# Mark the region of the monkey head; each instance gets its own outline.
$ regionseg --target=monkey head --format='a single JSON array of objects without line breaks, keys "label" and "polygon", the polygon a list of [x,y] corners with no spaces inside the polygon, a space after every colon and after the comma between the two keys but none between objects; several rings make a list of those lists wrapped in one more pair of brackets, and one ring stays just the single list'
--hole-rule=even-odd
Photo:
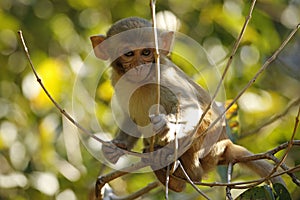
[{"label": "monkey head", "polygon": [[[136,17],[129,17],[121,20],[112,25],[106,35],[98,35],[90,37],[96,57],[105,60],[111,60],[113,69],[121,76],[125,74],[125,72],[129,79],[134,81],[143,80],[151,73],[152,66],[155,61],[155,47],[154,34],[152,26],[152,23],[144,19]],[[166,56],[170,51],[174,33],[169,31],[158,30],[158,44],[161,55]]]}]

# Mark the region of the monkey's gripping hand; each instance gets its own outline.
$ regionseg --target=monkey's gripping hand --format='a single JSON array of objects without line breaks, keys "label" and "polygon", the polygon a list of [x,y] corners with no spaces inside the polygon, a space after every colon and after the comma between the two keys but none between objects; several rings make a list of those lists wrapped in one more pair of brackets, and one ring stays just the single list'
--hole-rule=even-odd
[{"label": "monkey's gripping hand", "polygon": [[164,143],[167,142],[167,143],[174,139],[175,132],[180,128],[180,125],[175,123],[174,118],[176,118],[172,115],[158,114],[160,115],[149,115],[150,120],[152,124],[153,128],[152,128],[154,133],[160,138],[160,141]]},{"label": "monkey's gripping hand", "polygon": [[112,140],[111,143],[111,145],[106,145],[102,146],[102,151],[104,156],[107,160],[113,164],[114,164],[118,161],[120,157],[124,155],[126,150],[127,150],[126,145],[121,142],[115,141],[117,140]]},{"label": "monkey's gripping hand", "polygon": [[161,133],[162,132],[166,130],[168,130],[168,120],[166,115],[164,114],[159,114],[157,115],[150,115],[150,120],[153,126],[153,130],[155,134]]}]

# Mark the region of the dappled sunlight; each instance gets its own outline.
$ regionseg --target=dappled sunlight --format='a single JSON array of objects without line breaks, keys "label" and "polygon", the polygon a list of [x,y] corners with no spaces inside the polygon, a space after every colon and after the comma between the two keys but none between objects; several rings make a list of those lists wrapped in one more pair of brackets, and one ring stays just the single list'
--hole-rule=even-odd
[{"label": "dappled sunlight", "polygon": [[51,196],[55,194],[58,191],[59,187],[59,183],[55,174],[47,172],[34,172],[30,177],[32,183],[35,188],[41,192],[47,195]]},{"label": "dappled sunlight", "polygon": [[[81,132],[60,113],[46,95],[34,76],[18,39],[17,31],[22,30],[32,61],[43,83],[53,98],[85,128],[96,136],[108,141],[115,136],[118,113],[113,113],[113,105],[114,90],[111,84],[110,76],[111,72],[108,63],[96,59],[88,37],[99,34],[105,34],[111,24],[120,19],[131,16],[138,16],[151,20],[149,1],[115,0],[72,0],[62,1],[40,0],[0,0],[0,192],[0,199],[36,199],[75,200],[88,199],[93,190],[97,177],[111,171],[102,162],[101,143]],[[156,0],[156,6],[159,12],[158,23],[164,28],[168,23],[171,29],[177,31],[178,40],[170,57],[187,75],[191,77],[212,95],[216,88],[242,26],[249,11],[250,1],[236,1],[232,0],[218,1],[188,0],[184,2],[180,0]],[[247,90],[229,112],[236,114],[235,119],[236,131],[233,135],[234,140],[256,153],[264,152],[289,140],[292,132],[299,103],[286,110],[289,105],[299,97],[300,86],[299,81],[299,31],[275,61],[256,79],[252,87]],[[224,103],[226,99],[234,99],[271,55],[277,50],[284,39],[300,22],[300,4],[296,1],[257,1],[252,17],[234,57],[216,100]],[[152,173],[133,173],[123,178],[113,181],[111,185],[114,191],[124,194],[132,193],[156,179]],[[181,193],[169,193],[170,199],[200,198],[190,185]],[[224,199],[226,194],[223,187],[200,187],[213,199]],[[225,169],[219,167],[218,172],[214,171],[204,176],[204,180],[209,182],[224,181]],[[300,163],[299,150],[293,147],[287,158],[288,166],[295,166]],[[300,198],[299,189],[287,176],[283,177],[294,200]],[[242,167],[237,167],[234,173],[234,180],[243,181],[248,180],[252,177]],[[281,113],[285,113],[278,120],[248,135],[242,135],[256,128]],[[165,192],[161,189],[151,193],[142,199],[162,199]],[[119,161],[120,166],[127,166],[131,164],[125,155]],[[142,152],[144,148],[142,141],[139,141],[134,150]],[[194,40],[180,40],[180,33]],[[300,139],[299,127],[294,139]],[[173,23],[165,21],[168,15]],[[192,44],[200,45],[196,50]],[[235,190],[235,196],[242,190]],[[173,77],[172,73],[166,75]],[[296,175],[299,179],[299,171]]]}]

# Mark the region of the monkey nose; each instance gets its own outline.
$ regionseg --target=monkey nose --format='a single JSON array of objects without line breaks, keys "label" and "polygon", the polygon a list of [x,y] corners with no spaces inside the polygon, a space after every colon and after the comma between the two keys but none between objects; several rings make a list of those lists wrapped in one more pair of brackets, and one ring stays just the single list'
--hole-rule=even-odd
[{"label": "monkey nose", "polygon": [[137,65],[137,67],[145,64],[142,60],[138,60],[137,63],[136,67]]},{"label": "monkey nose", "polygon": [[140,74],[142,70],[143,66],[144,65],[140,64],[138,65],[133,69],[136,71],[137,75],[141,75]]}]

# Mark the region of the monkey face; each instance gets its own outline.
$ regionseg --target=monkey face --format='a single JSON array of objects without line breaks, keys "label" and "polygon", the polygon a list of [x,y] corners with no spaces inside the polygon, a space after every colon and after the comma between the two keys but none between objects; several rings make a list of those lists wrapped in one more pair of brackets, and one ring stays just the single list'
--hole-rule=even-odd
[{"label": "monkey face", "polygon": [[[114,25],[108,32],[108,36],[100,35],[92,36],[91,39],[95,55],[102,60],[108,60],[112,61],[111,65],[114,70],[114,82],[123,76],[126,76],[126,79],[133,83],[139,83],[148,81],[151,78],[155,78],[155,72],[151,77],[152,73],[153,63],[155,63],[155,50],[156,46],[154,40],[154,30],[151,26],[151,23],[145,26],[144,21],[141,26],[131,18]],[[168,31],[156,30],[158,33],[158,37],[157,41],[160,54],[166,56],[170,51],[174,33]]]},{"label": "monkey face", "polygon": [[132,50],[130,49],[123,51],[127,53],[125,53],[121,56],[120,57],[120,61],[125,65],[129,64],[131,65],[125,67],[128,67],[133,68],[142,64],[153,63],[154,61],[154,50],[150,48],[141,48],[143,49],[138,49]]},{"label": "monkey face", "polygon": [[155,60],[154,53],[154,49],[150,48],[138,48],[136,49],[132,47],[126,46],[125,47],[120,49],[122,53],[113,66],[119,73],[120,75],[125,76],[125,78],[131,82],[140,82],[147,79],[151,73],[153,64]]},{"label": "monkey face", "polygon": [[[125,31],[118,32],[118,34],[109,35],[109,37],[102,35],[96,35],[90,37],[94,50],[95,56],[103,60],[115,60],[121,56],[121,61],[128,62],[132,60],[132,57],[138,58],[135,56],[137,55],[143,59],[136,59],[147,63],[154,61],[153,53],[155,48],[154,35],[154,29],[151,27],[146,27],[140,28],[136,27]],[[160,53],[167,56],[171,49],[172,44],[174,37],[174,33],[169,31],[155,30],[158,31],[158,48]]]}]

